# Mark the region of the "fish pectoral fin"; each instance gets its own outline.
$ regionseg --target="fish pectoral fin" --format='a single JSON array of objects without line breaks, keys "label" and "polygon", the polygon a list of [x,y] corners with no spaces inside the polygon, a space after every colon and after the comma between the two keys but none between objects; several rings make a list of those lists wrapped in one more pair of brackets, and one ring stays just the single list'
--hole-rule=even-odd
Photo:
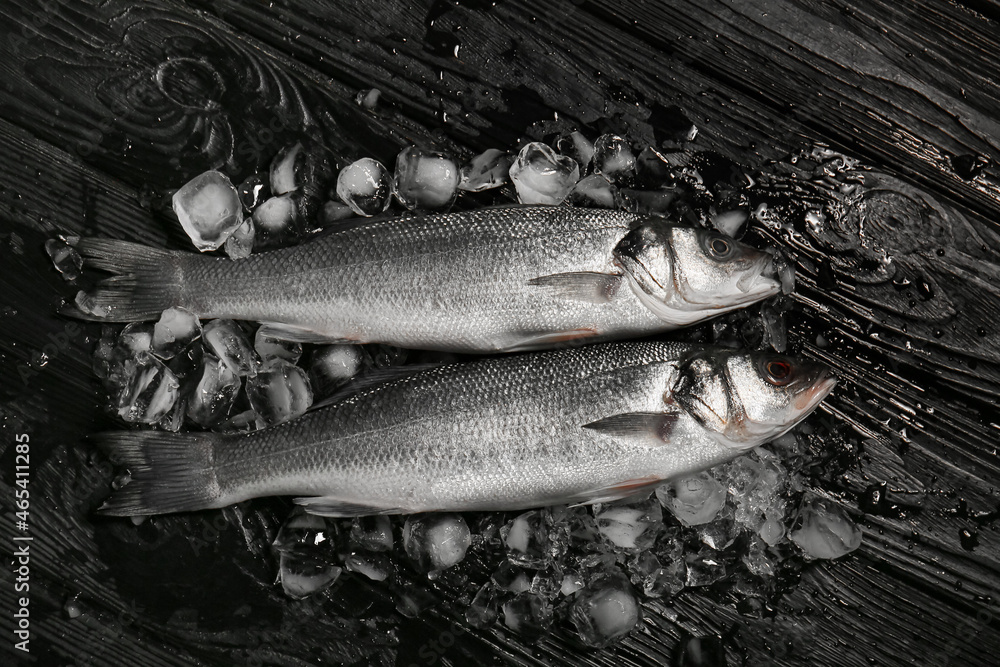
[{"label": "fish pectoral fin", "polygon": [[569,272],[567,273],[553,274],[535,278],[528,281],[528,285],[544,287],[552,289],[554,294],[562,298],[598,304],[608,303],[617,294],[623,279],[621,275],[593,272]]},{"label": "fish pectoral fin", "polygon": [[261,325],[260,330],[262,334],[270,337],[292,342],[322,344],[331,344],[340,343],[355,344],[368,342],[325,333],[304,327],[280,323],[274,323],[266,322]]},{"label": "fish pectoral fin", "polygon": [[369,505],[353,502],[330,496],[319,496],[317,497],[298,497],[293,499],[295,503],[302,506],[306,512],[321,516],[337,518],[349,518],[376,515],[400,514],[409,513],[406,509],[400,508]]},{"label": "fish pectoral fin", "polygon": [[679,412],[668,412],[666,413],[624,413],[611,416],[583,425],[582,428],[593,430],[605,434],[618,437],[639,439],[648,444],[659,446],[669,442],[670,435],[679,416]]},{"label": "fish pectoral fin", "polygon": [[562,343],[572,343],[576,341],[582,341],[600,335],[599,331],[595,328],[581,328],[572,330],[532,334],[526,333],[520,337],[511,341],[496,351],[503,352],[519,352],[550,348]]},{"label": "fish pectoral fin", "polygon": [[616,501],[630,496],[650,487],[660,485],[663,480],[655,476],[646,476],[642,477],[626,480],[577,495],[572,501],[577,501],[571,507]]}]

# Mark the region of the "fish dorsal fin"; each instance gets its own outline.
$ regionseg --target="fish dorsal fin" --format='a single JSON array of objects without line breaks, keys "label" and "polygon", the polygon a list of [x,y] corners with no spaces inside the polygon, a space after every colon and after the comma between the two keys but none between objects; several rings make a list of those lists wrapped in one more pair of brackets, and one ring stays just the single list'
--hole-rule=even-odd
[{"label": "fish dorsal fin", "polygon": [[645,443],[658,446],[666,444],[670,441],[670,435],[679,416],[679,412],[655,413],[643,413],[626,413],[614,415],[583,425],[582,428],[588,429],[612,436],[639,440]]},{"label": "fish dorsal fin", "polygon": [[339,518],[347,518],[376,515],[403,514],[411,512],[403,508],[380,506],[348,501],[330,496],[319,496],[315,497],[300,497],[294,498],[294,502],[302,507],[308,513],[320,516]]},{"label": "fish dorsal fin", "polygon": [[528,281],[529,285],[552,289],[553,293],[561,298],[597,304],[608,303],[617,293],[624,278],[620,275],[596,272],[568,272],[537,277]]},{"label": "fish dorsal fin", "polygon": [[334,404],[361,392],[423,372],[428,370],[446,365],[442,363],[424,363],[378,369],[373,369],[362,374],[351,380],[328,397],[313,404],[309,409],[312,410]]}]

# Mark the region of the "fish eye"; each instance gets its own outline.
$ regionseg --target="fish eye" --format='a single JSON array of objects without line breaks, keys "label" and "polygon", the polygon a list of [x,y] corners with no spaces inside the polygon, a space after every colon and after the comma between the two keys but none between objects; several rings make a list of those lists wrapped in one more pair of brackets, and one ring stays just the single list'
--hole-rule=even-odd
[{"label": "fish eye", "polygon": [[708,235],[704,243],[705,250],[709,257],[718,261],[723,261],[728,259],[734,255],[736,249],[734,242],[721,234],[716,233]]},{"label": "fish eye", "polygon": [[782,386],[786,385],[791,381],[792,373],[792,366],[788,361],[777,359],[773,359],[768,361],[764,364],[765,378],[770,384],[777,386]]}]

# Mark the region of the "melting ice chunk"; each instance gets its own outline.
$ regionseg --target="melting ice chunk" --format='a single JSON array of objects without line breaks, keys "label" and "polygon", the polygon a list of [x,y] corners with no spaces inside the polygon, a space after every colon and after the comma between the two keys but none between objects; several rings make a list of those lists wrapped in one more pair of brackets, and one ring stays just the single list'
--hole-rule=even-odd
[{"label": "melting ice chunk", "polygon": [[364,351],[360,346],[336,344],[318,348],[313,352],[311,362],[309,366],[309,373],[315,393],[320,396],[327,396],[354,377],[362,369],[366,356]]},{"label": "melting ice chunk", "polygon": [[720,513],[710,522],[698,526],[698,534],[703,543],[718,551],[724,550],[733,544],[741,532],[741,527],[733,518],[734,513],[731,506],[725,506]]},{"label": "melting ice chunk", "polygon": [[294,198],[290,195],[284,195],[270,198],[261,204],[253,213],[253,220],[255,235],[259,234],[262,239],[279,239],[290,234],[293,230],[298,219],[298,206]]},{"label": "melting ice chunk", "polygon": [[389,517],[383,515],[354,518],[350,533],[351,540],[365,550],[382,552],[392,550],[393,544],[392,526]]},{"label": "melting ice chunk", "polygon": [[179,382],[170,370],[160,361],[146,352],[141,352],[133,359],[126,361],[125,365],[127,377],[118,401],[118,413],[125,421],[134,423],[155,424],[170,412],[179,395]]},{"label": "melting ice chunk", "polygon": [[590,582],[577,594],[570,611],[570,617],[582,642],[593,647],[605,647],[629,633],[639,622],[641,615],[639,603],[628,580],[618,570],[611,573],[599,575]]},{"label": "melting ice chunk", "polygon": [[340,221],[350,218],[354,216],[354,212],[349,206],[338,201],[331,201],[324,202],[319,214],[318,224],[322,227],[331,226]]},{"label": "melting ice chunk", "polygon": [[677,595],[685,586],[686,573],[684,561],[680,558],[673,558],[665,568],[658,557],[652,551],[643,551],[636,555],[629,563],[629,567],[632,582],[637,586],[641,586],[644,594],[652,598]]},{"label": "melting ice chunk", "polygon": [[580,167],[573,158],[559,155],[550,147],[542,143],[532,141],[523,148],[510,168],[509,175],[515,186],[519,201],[523,204],[542,204],[555,205],[563,202],[580,177]]},{"label": "melting ice chunk", "polygon": [[696,637],[687,635],[679,643],[675,655],[675,666],[680,667],[725,667],[729,664],[726,655],[725,645],[721,637]]},{"label": "melting ice chunk", "polygon": [[381,91],[375,87],[371,89],[363,90],[358,92],[355,98],[356,103],[363,108],[369,111],[374,111],[378,104],[379,99],[381,96]]},{"label": "melting ice chunk", "polygon": [[628,550],[644,550],[652,546],[663,528],[661,506],[655,497],[642,500],[629,500],[611,504],[602,504],[599,510],[595,510],[595,518],[599,532],[603,538],[618,548]]},{"label": "melting ice chunk", "polygon": [[582,179],[576,183],[569,195],[569,202],[574,205],[580,206],[606,208],[614,208],[616,204],[616,189],[603,175],[593,174]]},{"label": "melting ice chunk", "polygon": [[[522,566],[536,568],[544,567],[556,553],[560,545],[554,544],[550,538],[550,527],[544,510],[532,510],[518,516],[501,529],[501,536],[508,549],[508,556],[511,561]],[[565,549],[564,545],[560,548]]]},{"label": "melting ice chunk", "polygon": [[860,546],[863,533],[838,504],[818,497],[804,499],[796,517],[793,529],[788,537],[801,548],[807,557],[818,559],[834,559],[852,552]]},{"label": "melting ice chunk", "polygon": [[295,365],[302,355],[302,344],[277,338],[266,334],[264,329],[258,329],[255,335],[254,348],[261,360],[262,367],[267,367],[272,360],[281,359]]},{"label": "melting ice chunk", "polygon": [[407,554],[422,571],[444,570],[460,562],[465,556],[467,550],[471,544],[471,533],[462,515],[445,513],[443,514],[430,514],[410,517],[405,522],[402,536],[404,548]]},{"label": "melting ice chunk", "polygon": [[303,144],[299,142],[281,150],[272,161],[270,169],[270,189],[274,195],[282,195],[297,190],[300,186],[298,175],[300,157],[303,151]]},{"label": "melting ice chunk", "polygon": [[208,171],[192,179],[174,194],[172,200],[173,209],[184,230],[198,249],[203,252],[218,249],[226,240],[243,222],[243,208],[237,190],[225,175],[217,171]]},{"label": "melting ice chunk", "polygon": [[481,629],[491,626],[498,619],[497,602],[497,596],[492,584],[487,581],[479,590],[467,608],[465,614],[467,622],[473,627]]},{"label": "melting ice chunk", "polygon": [[224,247],[225,253],[232,259],[242,259],[250,256],[256,236],[256,232],[252,217],[246,217],[244,221],[230,236],[226,241]]},{"label": "melting ice chunk", "polygon": [[303,414],[313,402],[313,395],[308,378],[304,370],[281,359],[275,359],[269,366],[248,379],[246,385],[247,396],[252,407],[265,422],[272,425],[290,420]]},{"label": "melting ice chunk", "polygon": [[617,135],[606,134],[599,136],[594,145],[594,171],[603,175],[611,181],[615,181],[634,175],[636,163],[636,159],[628,143],[621,137]]},{"label": "melting ice chunk", "polygon": [[358,573],[374,581],[384,581],[392,573],[392,564],[387,555],[383,553],[378,553],[363,551],[355,551],[348,556],[345,562],[346,570]]},{"label": "melting ice chunk", "polygon": [[449,205],[453,202],[457,195],[460,178],[460,171],[456,162],[444,154],[425,151],[412,146],[400,152],[395,163],[394,189],[396,196],[402,205],[409,209],[420,208],[437,208]]},{"label": "melting ice chunk", "polygon": [[294,599],[302,599],[328,588],[337,580],[342,572],[342,568],[329,563],[324,559],[313,557],[306,554],[282,552],[279,556],[279,574],[278,578],[286,595]]},{"label": "melting ice chunk", "polygon": [[673,513],[682,524],[689,526],[700,525],[712,521],[725,504],[727,493],[726,489],[707,471],[692,476],[675,480],[657,488],[656,494],[662,505]]},{"label": "melting ice chunk", "polygon": [[671,171],[671,166],[663,155],[651,147],[647,147],[641,151],[636,159],[637,182],[641,187],[654,189],[662,187],[670,181]]},{"label": "melting ice chunk", "polygon": [[619,204],[623,209],[634,213],[646,215],[667,213],[672,203],[677,198],[677,191],[673,189],[664,189],[647,191],[623,188],[618,191],[619,199]]},{"label": "melting ice chunk", "polygon": [[187,415],[195,423],[204,427],[215,426],[228,417],[240,388],[240,379],[233,370],[212,354],[205,354],[202,358],[202,371],[188,399]]},{"label": "melting ice chunk", "polygon": [[504,622],[507,627],[520,634],[528,641],[535,641],[545,634],[552,625],[553,616],[551,607],[548,602],[539,596],[532,593],[522,593],[503,605]]},{"label": "melting ice chunk", "polygon": [[583,579],[578,572],[568,572],[563,577],[560,588],[560,593],[565,596],[568,596],[582,589],[586,585]]},{"label": "melting ice chunk", "polygon": [[741,208],[725,211],[716,214],[712,219],[712,225],[722,233],[735,238],[739,230],[747,220],[749,216],[749,212]]},{"label": "melting ice chunk", "polygon": [[392,182],[387,169],[379,161],[369,158],[362,158],[342,169],[337,178],[336,190],[338,197],[358,215],[369,217],[383,212],[388,208],[392,193]]},{"label": "melting ice chunk", "polygon": [[726,565],[716,551],[707,546],[703,546],[699,552],[686,557],[687,580],[686,585],[692,587],[708,586],[725,578],[726,574]]},{"label": "melting ice chunk", "polygon": [[238,189],[239,196],[245,210],[250,212],[271,196],[267,174],[252,174],[241,183]]},{"label": "melting ice chunk", "polygon": [[224,319],[215,319],[206,324],[203,329],[202,339],[206,346],[235,373],[241,377],[256,372],[256,360],[247,338],[242,329],[232,320]]},{"label": "melting ice chunk", "polygon": [[45,242],[45,249],[51,260],[54,266],[63,276],[65,280],[72,281],[79,277],[82,271],[83,261],[81,257],[71,244],[60,238],[58,239],[50,239]]},{"label": "melting ice chunk", "polygon": [[531,583],[528,572],[524,569],[514,565],[509,562],[504,562],[499,567],[491,576],[491,580],[499,589],[511,592],[515,594],[531,590]]},{"label": "melting ice chunk", "polygon": [[561,155],[567,156],[576,161],[582,174],[586,172],[594,156],[594,144],[576,130],[572,132],[561,136],[557,139],[555,147]]},{"label": "melting ice chunk", "polygon": [[509,170],[515,157],[505,151],[494,149],[489,149],[483,153],[475,157],[461,169],[461,179],[458,186],[460,190],[469,191],[481,191],[498,187],[509,181]]},{"label": "melting ice chunk", "polygon": [[298,507],[281,527],[272,547],[279,555],[279,580],[286,594],[295,599],[302,599],[331,586],[341,574],[342,568],[335,565],[336,551],[327,522],[321,517],[304,513]]},{"label": "melting ice chunk", "polygon": [[152,352],[161,359],[168,359],[172,358],[196,339],[202,335],[202,328],[197,316],[184,308],[172,307],[162,312],[159,320],[154,326],[151,341]]}]

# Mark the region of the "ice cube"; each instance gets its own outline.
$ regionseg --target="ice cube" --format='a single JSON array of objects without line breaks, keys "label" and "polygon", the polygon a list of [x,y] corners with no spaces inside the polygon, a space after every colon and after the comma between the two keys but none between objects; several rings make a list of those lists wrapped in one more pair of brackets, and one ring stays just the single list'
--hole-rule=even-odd
[{"label": "ice cube", "polygon": [[787,332],[785,315],[784,311],[780,311],[768,302],[761,305],[761,320],[764,326],[765,336],[765,342],[771,346],[776,352],[783,353],[787,350]]},{"label": "ice cube", "polygon": [[725,563],[716,551],[707,546],[703,546],[697,553],[688,555],[685,559],[686,563],[686,585],[692,587],[708,586],[725,578],[727,571]]},{"label": "ice cube", "polygon": [[566,545],[552,542],[550,517],[545,510],[532,510],[516,517],[501,529],[501,536],[508,549],[508,557],[512,562],[525,567],[538,568],[545,567],[551,559],[565,551]]},{"label": "ice cube", "polygon": [[573,158],[559,155],[550,147],[542,143],[532,142],[522,148],[509,170],[509,175],[515,186],[520,204],[541,204],[556,205],[564,201],[580,177],[580,167]]},{"label": "ice cube", "polygon": [[179,382],[173,374],[162,362],[146,352],[142,352],[125,362],[126,379],[118,400],[118,413],[125,421],[133,423],[155,424],[169,413],[178,397],[179,391]]},{"label": "ice cube", "polygon": [[358,573],[374,581],[384,581],[392,572],[392,564],[387,555],[383,553],[370,552],[361,550],[352,552],[345,561],[345,567],[349,571]]},{"label": "ice cube", "polygon": [[438,602],[434,595],[427,589],[415,584],[410,583],[406,583],[394,590],[397,597],[396,611],[405,617],[410,618],[415,618],[422,612],[432,607]]},{"label": "ice cube", "polygon": [[636,159],[637,184],[642,188],[651,189],[661,188],[669,183],[671,179],[671,166],[666,157],[652,147],[647,147],[639,153]]},{"label": "ice cube", "polygon": [[614,570],[606,574],[600,574],[589,582],[577,595],[572,604],[569,615],[582,642],[589,646],[597,648],[605,647],[629,633],[638,623],[641,617],[640,606],[630,583],[620,571]]},{"label": "ice cube", "polygon": [[616,189],[603,175],[593,174],[578,181],[570,193],[568,199],[569,203],[578,206],[605,208],[615,208],[617,198]]},{"label": "ice cube", "polygon": [[356,96],[355,100],[359,106],[369,111],[374,111],[377,107],[382,92],[376,88],[369,89],[360,91]]},{"label": "ice cube", "polygon": [[247,396],[253,408],[267,424],[272,425],[288,421],[302,415],[312,404],[313,396],[308,377],[303,369],[280,359],[274,359],[267,368],[248,378],[246,385]]},{"label": "ice cube", "polygon": [[759,538],[755,538],[750,541],[746,551],[740,558],[750,572],[761,577],[771,577],[775,576],[777,569],[776,563],[772,560],[767,551],[767,544]]},{"label": "ice cube", "polygon": [[298,221],[298,205],[292,194],[272,197],[261,204],[253,213],[253,221],[255,232],[255,240],[258,235],[262,241],[279,241],[293,235]]},{"label": "ice cube", "polygon": [[65,601],[63,609],[68,619],[73,619],[77,618],[82,615],[83,611],[78,599],[78,595],[73,595]]},{"label": "ice cube", "polygon": [[280,552],[290,552],[317,547],[322,549],[323,556],[331,559],[335,557],[334,539],[335,531],[324,517],[307,513],[300,507],[295,507],[281,526],[272,544],[273,549]]},{"label": "ice cube", "polygon": [[409,209],[420,208],[437,208],[450,205],[456,198],[461,174],[457,162],[441,153],[430,152],[411,146],[400,152],[395,163],[394,188],[395,195],[402,205]]},{"label": "ice cube", "polygon": [[204,325],[202,339],[205,345],[235,373],[240,376],[250,375],[257,371],[257,359],[244,332],[234,321],[226,319],[215,319]]},{"label": "ice cube", "polygon": [[243,222],[243,209],[238,192],[227,176],[217,171],[208,171],[192,179],[175,193],[172,199],[173,209],[182,227],[197,248],[203,252],[218,249],[226,240]]},{"label": "ice cube", "polygon": [[595,173],[603,174],[609,181],[618,181],[635,175],[636,159],[627,141],[618,135],[606,134],[599,137],[594,144],[594,169]]},{"label": "ice cube", "polygon": [[171,359],[177,354],[202,335],[202,328],[197,316],[184,308],[172,307],[161,313],[159,320],[154,326],[151,341],[152,352],[161,359]]},{"label": "ice cube", "polygon": [[580,574],[574,571],[566,573],[562,580],[560,588],[560,593],[565,596],[568,596],[580,590],[585,586],[585,582]]},{"label": "ice cube", "polygon": [[391,551],[393,547],[393,538],[391,522],[388,516],[382,515],[355,518],[352,522],[350,536],[352,541],[363,549],[378,552]]},{"label": "ice cube", "polygon": [[802,500],[789,538],[799,546],[808,558],[819,559],[834,559],[850,553],[860,546],[862,535],[860,528],[853,522],[839,504],[816,496]]},{"label": "ice cube", "polygon": [[254,341],[254,348],[261,360],[262,367],[267,367],[270,362],[276,359],[281,359],[295,365],[302,355],[302,344],[285,340],[267,334],[263,328],[257,330]]},{"label": "ice cube", "polygon": [[251,212],[264,201],[271,197],[271,192],[267,174],[257,173],[249,176],[242,182],[238,188],[238,192],[242,205],[247,212]]},{"label": "ice cube", "polygon": [[523,568],[514,565],[508,561],[502,563],[496,571],[491,575],[491,579],[497,588],[517,594],[531,589],[530,576]]},{"label": "ice cube", "polygon": [[672,597],[684,589],[686,577],[686,571],[683,559],[678,558],[670,561],[665,568],[658,557],[651,551],[643,551],[633,557],[628,564],[633,584],[640,587],[645,595],[651,598]]},{"label": "ice cube", "polygon": [[527,642],[535,641],[547,633],[552,624],[553,616],[551,607],[546,600],[532,593],[522,593],[503,605],[504,622],[507,627],[521,635]]},{"label": "ice cube", "polygon": [[387,368],[401,365],[406,362],[407,354],[405,349],[395,346],[380,344],[374,344],[365,346],[366,351],[376,368]]},{"label": "ice cube", "polygon": [[224,246],[224,250],[228,257],[232,259],[242,259],[250,256],[253,248],[256,237],[256,232],[252,217],[246,217],[244,221],[230,236],[226,241]]},{"label": "ice cube", "polygon": [[302,599],[327,589],[337,580],[342,572],[342,568],[329,563],[324,559],[300,553],[280,552],[279,557],[279,572],[278,579],[286,595],[294,599]]},{"label": "ice cube", "polygon": [[358,215],[369,217],[383,212],[388,208],[392,193],[392,181],[387,169],[378,161],[370,158],[362,158],[342,169],[337,178],[336,190],[338,197]]},{"label": "ice cube", "polygon": [[578,131],[574,131],[570,133],[562,135],[557,139],[555,147],[561,155],[567,156],[573,159],[578,164],[581,176],[586,172],[594,156],[594,145]]},{"label": "ice cube", "polygon": [[118,344],[122,347],[129,353],[133,355],[137,355],[141,353],[152,353],[152,341],[154,330],[154,326],[143,322],[138,322],[127,325],[122,331],[120,335]]},{"label": "ice cube", "polygon": [[778,544],[784,536],[784,525],[778,516],[767,516],[761,526],[758,530],[758,534],[765,543],[771,546]]},{"label": "ice cube", "polygon": [[279,152],[272,161],[269,174],[271,192],[275,195],[282,195],[298,190],[301,184],[298,172],[301,168],[300,162],[303,155],[303,145],[301,141],[286,147]]},{"label": "ice cube", "polygon": [[736,237],[737,233],[749,217],[749,212],[744,209],[735,209],[721,212],[712,217],[712,225],[722,233],[732,237]]},{"label": "ice cube", "polygon": [[447,569],[463,560],[471,542],[471,533],[463,517],[457,514],[443,513],[412,516],[405,521],[402,537],[404,548],[407,554],[422,571],[435,571]]},{"label": "ice cube", "polygon": [[213,428],[213,430],[222,432],[229,431],[249,432],[264,429],[267,425],[253,409],[249,409],[235,415]]},{"label": "ice cube", "polygon": [[466,191],[481,191],[501,186],[509,181],[509,170],[514,160],[514,156],[507,152],[496,149],[490,149],[475,157],[461,169],[461,177],[458,189]]},{"label": "ice cube", "polygon": [[618,190],[618,203],[621,208],[630,212],[643,215],[663,215],[667,213],[671,205],[677,197],[678,191],[674,189],[665,189],[646,191],[622,188]]},{"label": "ice cube", "polygon": [[497,601],[497,596],[492,584],[488,581],[478,591],[466,610],[465,615],[468,624],[474,628],[483,629],[492,626],[498,618]]},{"label": "ice cube", "polygon": [[741,532],[741,526],[735,521],[732,507],[727,504],[711,522],[697,526],[699,537],[703,543],[718,551],[724,550],[733,544]]},{"label": "ice cube", "polygon": [[68,281],[73,281],[81,275],[83,263],[82,258],[72,245],[62,238],[57,239],[50,239],[45,242],[45,249],[57,271]]},{"label": "ice cube", "polygon": [[641,500],[628,499],[612,504],[601,504],[599,510],[596,506],[594,514],[599,532],[604,539],[620,549],[629,550],[643,550],[651,547],[663,528],[661,507],[657,499],[653,497]]},{"label": "ice cube", "polygon": [[229,367],[216,357],[206,353],[202,358],[202,368],[196,384],[188,398],[187,415],[194,423],[204,427],[215,426],[227,418],[240,389],[240,379]]},{"label": "ice cube", "polygon": [[314,390],[318,396],[329,396],[333,391],[347,382],[361,371],[367,358],[364,349],[359,346],[336,344],[314,349],[309,367],[309,373]]},{"label": "ice cube", "polygon": [[765,515],[774,517],[780,520],[784,515],[784,500],[779,497],[787,482],[788,474],[776,456],[764,449],[759,449],[746,456],[736,459],[727,466],[730,489],[737,506],[736,521],[755,533],[761,528]]},{"label": "ice cube", "polygon": [[727,495],[726,488],[721,484],[707,471],[692,476],[678,479],[657,488],[656,494],[662,505],[674,514],[683,525],[696,526],[712,521],[725,504]]},{"label": "ice cube", "polygon": [[157,422],[157,426],[161,429],[173,432],[178,432],[183,425],[187,407],[187,401],[184,396],[179,396],[170,411]]},{"label": "ice cube", "polygon": [[321,227],[329,227],[335,225],[340,221],[354,217],[354,212],[349,206],[338,201],[331,200],[324,203],[320,211],[318,223]]}]

